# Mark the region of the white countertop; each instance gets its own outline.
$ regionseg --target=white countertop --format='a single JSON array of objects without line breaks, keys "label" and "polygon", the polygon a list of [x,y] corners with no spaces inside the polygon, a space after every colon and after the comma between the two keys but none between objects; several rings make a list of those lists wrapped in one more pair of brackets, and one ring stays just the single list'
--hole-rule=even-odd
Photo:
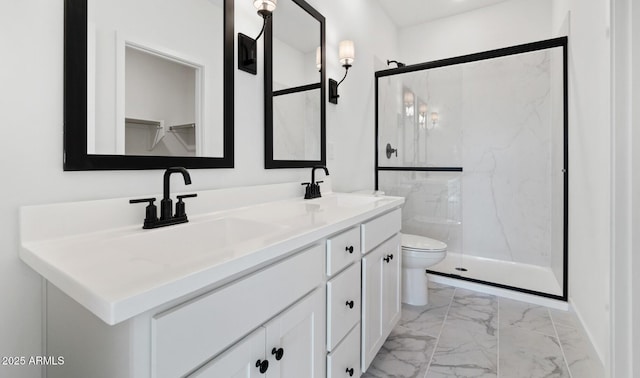
[{"label": "white countertop", "polygon": [[[38,230],[30,230],[41,226],[43,216],[52,212],[47,206],[31,207],[21,212],[21,259],[45,278],[109,325],[114,325],[161,305],[271,263],[308,244],[402,205],[405,199],[397,197],[377,197],[370,195],[329,193],[318,199],[306,200],[300,198],[275,201],[244,207],[189,216],[189,223],[143,231],[141,224],[116,227],[87,232],[72,232],[68,235],[57,234],[38,237]],[[91,205],[85,222],[91,222],[91,214],[96,214],[96,205]],[[81,214],[82,203],[73,203],[75,215]],[[55,213],[65,207],[56,204]]]}]

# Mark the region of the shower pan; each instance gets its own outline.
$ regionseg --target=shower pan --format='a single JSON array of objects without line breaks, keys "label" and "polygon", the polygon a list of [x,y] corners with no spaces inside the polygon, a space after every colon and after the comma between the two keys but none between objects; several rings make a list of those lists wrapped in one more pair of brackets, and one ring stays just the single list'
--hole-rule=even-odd
[{"label": "shower pan", "polygon": [[444,241],[448,246],[448,254],[444,261],[430,268],[427,272],[567,301],[567,215],[568,159],[567,38],[563,37],[464,56],[376,72],[376,189],[406,198],[403,214],[402,232],[421,235]]}]

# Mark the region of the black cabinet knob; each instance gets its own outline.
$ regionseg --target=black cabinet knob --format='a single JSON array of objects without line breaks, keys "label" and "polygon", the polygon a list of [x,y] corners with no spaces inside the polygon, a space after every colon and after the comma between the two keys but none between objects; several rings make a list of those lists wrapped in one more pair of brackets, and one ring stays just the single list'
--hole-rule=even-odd
[{"label": "black cabinet knob", "polygon": [[346,371],[347,374],[348,372],[349,376],[353,376],[354,372],[354,369],[352,368],[347,368]]},{"label": "black cabinet knob", "polygon": [[259,372],[262,374],[266,373],[266,372],[268,368],[269,364],[267,360],[257,360],[255,367],[259,368]]},{"label": "black cabinet knob", "polygon": [[272,355],[274,355],[276,360],[278,361],[282,359],[283,357],[284,352],[283,348],[277,348],[276,350],[275,346],[272,350]]},{"label": "black cabinet knob", "polygon": [[353,309],[354,305],[355,304],[353,300],[349,301],[346,301],[346,306],[347,306],[351,309]]},{"label": "black cabinet knob", "polygon": [[349,247],[345,247],[345,250],[349,252],[350,254],[353,253],[354,249],[354,247],[352,246],[347,246]]},{"label": "black cabinet knob", "polygon": [[384,257],[383,260],[388,263],[390,262],[390,258],[387,256],[388,257]]}]

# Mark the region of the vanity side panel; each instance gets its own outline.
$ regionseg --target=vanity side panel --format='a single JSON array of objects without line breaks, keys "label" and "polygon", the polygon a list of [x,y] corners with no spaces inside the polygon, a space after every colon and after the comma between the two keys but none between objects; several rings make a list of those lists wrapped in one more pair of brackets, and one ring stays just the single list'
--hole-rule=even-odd
[{"label": "vanity side panel", "polygon": [[[131,342],[132,336],[132,324],[127,321],[114,326],[109,326],[61,291],[51,284],[47,284],[47,307],[46,354],[55,358],[64,357],[64,364],[47,366],[46,371],[46,378],[90,377],[95,378],[134,377],[134,365],[145,361],[134,361],[131,357],[133,350]],[[135,354],[143,358],[144,352]]]}]

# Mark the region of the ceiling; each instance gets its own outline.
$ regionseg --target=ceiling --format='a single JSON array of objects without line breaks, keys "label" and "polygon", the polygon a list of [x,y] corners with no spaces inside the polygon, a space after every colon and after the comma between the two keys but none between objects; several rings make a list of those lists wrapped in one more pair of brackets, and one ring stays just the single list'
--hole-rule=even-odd
[{"label": "ceiling", "polygon": [[380,4],[382,8],[389,16],[394,23],[399,27],[406,27],[466,12],[499,3],[508,0],[377,0]]}]

